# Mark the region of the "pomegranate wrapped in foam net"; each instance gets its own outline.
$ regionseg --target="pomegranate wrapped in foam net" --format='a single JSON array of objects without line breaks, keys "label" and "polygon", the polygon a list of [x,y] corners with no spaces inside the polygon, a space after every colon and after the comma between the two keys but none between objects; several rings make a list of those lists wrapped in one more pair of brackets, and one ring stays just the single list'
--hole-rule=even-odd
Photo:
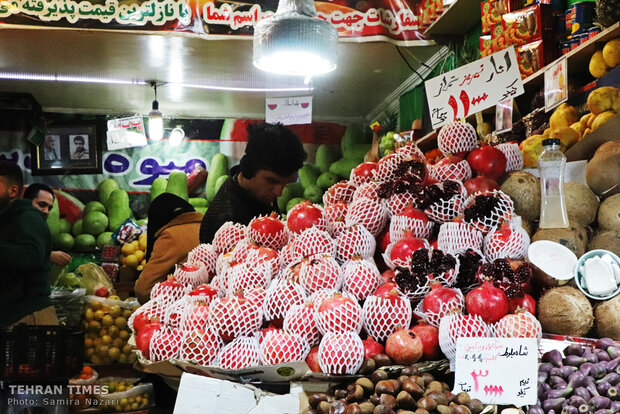
[{"label": "pomegranate wrapped in foam net", "polygon": [[162,306],[166,306],[178,300],[191,290],[182,284],[173,277],[168,277],[167,281],[160,282],[155,284],[151,291],[151,295],[150,296],[151,300],[155,300]]},{"label": "pomegranate wrapped in foam net", "polygon": [[361,331],[363,320],[362,308],[357,301],[341,294],[337,293],[330,298],[324,300],[318,308],[316,314],[317,327],[322,334],[329,332],[341,332],[354,331],[358,333]]},{"label": "pomegranate wrapped in foam net", "polygon": [[381,282],[381,275],[375,263],[360,257],[355,257],[344,264],[342,268],[343,280],[344,283],[343,290],[357,300],[363,300],[373,292],[374,292]]},{"label": "pomegranate wrapped in foam net", "polygon": [[240,336],[248,335],[254,332],[258,331],[263,322],[262,311],[257,304],[241,296],[233,296],[229,297],[214,299],[209,307],[208,318],[208,325],[225,340],[228,341]]},{"label": "pomegranate wrapped in foam net", "polygon": [[327,226],[327,230],[330,235],[335,238],[346,228],[345,218],[348,207],[347,203],[342,202],[338,202],[329,205],[325,207],[324,212],[324,216],[326,220]]},{"label": "pomegranate wrapped in foam net", "polygon": [[467,193],[461,181],[449,180],[444,182],[427,187],[427,193],[429,194],[430,204],[424,211],[430,219],[440,224],[451,221],[462,213]]},{"label": "pomegranate wrapped in foam net", "polygon": [[249,249],[245,262],[249,266],[264,266],[270,273],[272,277],[278,273],[282,267],[282,263],[279,253],[273,249],[255,246],[255,247]]},{"label": "pomegranate wrapped in foam net", "polygon": [[236,338],[222,348],[216,358],[215,363],[223,369],[233,370],[237,370],[250,367],[255,367],[261,365],[261,357],[260,346],[258,340],[255,336],[244,336]]},{"label": "pomegranate wrapped in foam net", "polygon": [[363,226],[359,225],[352,225],[342,232],[336,241],[336,252],[335,257],[338,262],[342,264],[356,256],[368,259],[373,257],[376,246],[376,241],[372,234]]},{"label": "pomegranate wrapped in foam net", "polygon": [[260,308],[263,309],[263,306],[266,295],[266,290],[263,287],[253,288],[243,292],[245,298],[252,302]]},{"label": "pomegranate wrapped in foam net", "polygon": [[200,244],[197,246],[188,253],[188,262],[197,262],[202,263],[205,267],[210,278],[215,274],[215,268],[218,255],[214,248],[211,244]]},{"label": "pomegranate wrapped in foam net", "polygon": [[[385,263],[390,269],[394,270],[398,267],[410,269],[411,265],[411,257],[410,255],[403,257],[395,252],[401,249],[403,243],[405,243],[411,239],[413,243],[417,242],[420,247],[428,249],[430,246],[427,240],[413,237],[412,235],[407,234],[404,237],[397,241],[393,241],[387,246],[386,250],[382,254]],[[393,250],[395,251],[393,255]]]},{"label": "pomegranate wrapped in foam net", "polygon": [[228,252],[234,248],[241,240],[245,239],[247,229],[245,225],[229,221],[224,223],[215,233],[212,243],[213,248],[218,254]]},{"label": "pomegranate wrapped in foam net", "polygon": [[402,155],[406,159],[413,159],[417,160],[421,162],[425,162],[425,155],[415,143],[412,142],[404,146],[397,148],[395,152],[398,155]]},{"label": "pomegranate wrapped in foam net", "polygon": [[383,297],[372,295],[367,297],[364,303],[363,309],[364,329],[369,335],[382,342],[386,340],[389,335],[399,329],[406,328],[410,326],[412,315],[411,302],[406,298],[397,292],[393,295],[387,295],[387,297]]},{"label": "pomegranate wrapped in foam net", "polygon": [[283,246],[287,244],[289,233],[284,222],[278,219],[276,214],[274,213],[268,216],[259,216],[251,220],[247,227],[247,236],[250,241],[261,246],[269,247],[275,250],[280,250]]},{"label": "pomegranate wrapped in foam net", "polygon": [[429,165],[429,173],[430,177],[439,181],[452,180],[457,180],[463,182],[471,178],[472,176],[472,171],[469,164],[465,159],[454,163],[443,163],[440,159],[437,163]]},{"label": "pomegranate wrapped in foam net", "polygon": [[205,329],[207,327],[209,306],[205,302],[199,301],[190,301],[187,296],[179,301],[185,301],[186,305],[181,310],[179,328],[185,332],[201,329]]},{"label": "pomegranate wrapped in foam net", "polygon": [[291,264],[300,260],[301,258],[296,255],[294,249],[294,240],[290,240],[279,252],[279,256],[281,264],[281,268],[283,267],[287,267]]},{"label": "pomegranate wrapped in foam net", "polygon": [[442,127],[439,132],[437,139],[437,144],[440,151],[444,154],[455,154],[461,152],[468,152],[478,147],[476,130],[471,124],[459,121],[454,121]]},{"label": "pomegranate wrapped in foam net", "polygon": [[315,255],[306,260],[301,262],[299,269],[299,277],[300,283],[304,290],[309,295],[320,289],[340,289],[343,281],[341,268],[337,261],[332,256],[326,255]]},{"label": "pomegranate wrapped in foam net", "polygon": [[513,216],[514,208],[514,204],[508,195],[498,190],[494,190],[491,192],[486,192],[476,193],[467,198],[464,205],[464,221],[472,225],[485,234],[494,228],[499,226],[501,222],[510,220]]},{"label": "pomegranate wrapped in foam net", "polygon": [[208,366],[215,362],[216,356],[223,346],[223,342],[219,335],[209,328],[204,328],[185,332],[183,340],[180,348],[179,357],[182,360],[193,361],[199,365]]},{"label": "pomegranate wrapped in foam net", "polygon": [[216,274],[212,279],[208,286],[210,286],[217,290],[221,292],[227,293],[228,291],[228,278],[227,271],[222,272],[224,273]]},{"label": "pomegranate wrapped in foam net", "polygon": [[358,187],[355,191],[352,198],[351,202],[355,201],[362,198],[378,199],[378,191],[380,186],[380,182],[374,181],[370,181]]},{"label": "pomegranate wrapped in foam net", "polygon": [[361,198],[356,200],[349,205],[345,219],[346,224],[350,226],[356,224],[363,225],[373,236],[377,236],[386,225],[388,218],[388,212],[384,205],[380,200],[364,198]]},{"label": "pomegranate wrapped in foam net", "polygon": [[[333,297],[335,293],[341,293],[335,289],[319,289],[308,297],[308,301],[314,304],[315,312],[323,302],[327,299]],[[344,296],[351,297],[345,292],[341,292]]]},{"label": "pomegranate wrapped in foam net", "polygon": [[323,208],[319,205],[310,203],[310,201],[305,200],[292,207],[288,212],[286,221],[288,230],[291,236],[299,234],[303,231],[310,228],[315,228],[323,231],[327,230],[327,223],[324,214]]},{"label": "pomegranate wrapped in foam net", "polygon": [[259,287],[266,288],[272,280],[271,268],[263,264],[258,264],[251,266],[245,263],[241,263],[231,267],[227,273],[228,281],[228,295],[233,295],[240,290],[244,291]]},{"label": "pomegranate wrapped in foam net", "polygon": [[181,330],[162,327],[153,334],[149,346],[150,360],[155,362],[174,359],[178,359],[183,337]]},{"label": "pomegranate wrapped in foam net", "polygon": [[346,181],[341,181],[334,184],[324,193],[322,198],[324,206],[327,206],[341,201],[347,204],[352,201],[353,195],[356,189],[355,185]]},{"label": "pomegranate wrapped in foam net", "polygon": [[443,354],[450,360],[451,368],[453,371],[455,367],[456,345],[457,339],[461,337],[490,337],[492,334],[490,327],[485,323],[479,315],[465,315],[458,313],[452,313],[442,318],[439,327],[439,343]]},{"label": "pomegranate wrapped in foam net", "polygon": [[185,312],[185,309],[189,306],[189,302],[186,300],[187,296],[185,296],[172,303],[167,305],[164,309],[163,316],[161,320],[162,323],[171,328],[179,328],[180,326],[182,316]]},{"label": "pomegranate wrapped in foam net", "polygon": [[388,212],[390,217],[393,217],[401,213],[405,207],[410,205],[416,207],[419,205],[420,195],[408,191],[400,193],[393,193],[387,201],[387,206]]},{"label": "pomegranate wrapped in foam net", "polygon": [[319,254],[325,254],[333,256],[335,253],[335,242],[327,231],[320,230],[314,227],[304,231],[296,237],[293,243],[293,247],[294,257],[307,257]]},{"label": "pomegranate wrapped in foam net", "polygon": [[268,332],[260,343],[261,357],[264,364],[269,365],[274,365],[292,361],[296,361],[305,360],[310,348],[306,340],[298,335],[281,330],[273,330]]},{"label": "pomegranate wrapped in foam net", "polygon": [[530,239],[527,233],[521,225],[521,221],[520,217],[515,217],[509,222],[503,222],[498,229],[490,232],[485,236],[483,248],[484,253],[490,261],[500,258],[508,258],[516,260],[522,260],[526,255],[530,243]]},{"label": "pomegranate wrapped in foam net", "polygon": [[502,143],[495,146],[495,148],[499,149],[506,157],[507,161],[506,166],[506,172],[519,171],[523,169],[523,157],[522,153],[519,148],[518,144],[514,143]]},{"label": "pomegranate wrapped in foam net", "polygon": [[464,222],[445,222],[439,229],[437,240],[438,249],[448,252],[459,252],[467,250],[469,248],[479,251],[482,249],[483,235],[478,229]]},{"label": "pomegranate wrapped in foam net", "polygon": [[420,318],[427,321],[427,323],[438,328],[442,319],[446,316],[452,313],[461,313],[465,306],[465,300],[461,290],[452,288],[455,293],[456,291],[456,297],[444,301],[439,304],[439,308],[435,311],[428,309],[424,310],[424,302],[426,298],[419,302],[414,311],[414,314]]},{"label": "pomegranate wrapped in foam net", "polygon": [[277,326],[281,326],[284,318],[289,309],[294,305],[299,305],[304,303],[306,299],[306,295],[302,286],[289,280],[282,280],[274,279],[269,287],[266,291],[266,295],[263,306],[264,316],[267,321],[271,321]]},{"label": "pomegranate wrapped in foam net", "polygon": [[506,315],[496,323],[492,327],[495,336],[499,337],[514,338],[537,338],[539,341],[542,337],[542,331],[541,324],[534,315],[527,311],[519,311],[515,313]]},{"label": "pomegranate wrapped in foam net", "polygon": [[377,163],[372,161],[368,161],[363,163],[352,169],[349,178],[349,183],[357,187],[372,180],[373,176],[374,169],[376,169]]},{"label": "pomegranate wrapped in foam net", "polygon": [[149,300],[133,313],[129,318],[127,322],[130,329],[135,333],[134,325],[134,321],[136,317],[143,315],[145,320],[152,321],[150,320],[162,321],[164,316],[165,311],[165,307],[161,304],[155,300]]},{"label": "pomegranate wrapped in foam net", "polygon": [[293,305],[287,313],[283,323],[283,327],[284,331],[299,335],[307,342],[310,347],[317,345],[319,342],[321,335],[316,324],[316,308],[312,302],[309,301],[300,305]]},{"label": "pomegranate wrapped in foam net", "polygon": [[392,180],[395,176],[396,170],[399,165],[403,161],[407,158],[403,152],[399,153],[394,152],[386,155],[379,160],[376,168],[373,172],[373,180],[379,182]]},{"label": "pomegranate wrapped in foam net", "polygon": [[392,217],[390,224],[390,239],[392,243],[400,240],[405,236],[405,232],[411,232],[413,236],[417,238],[428,239],[432,231],[434,223],[427,219],[414,218],[401,215],[397,215]]},{"label": "pomegranate wrapped in foam net", "polygon": [[353,332],[341,332],[337,333],[328,333],[321,340],[318,351],[319,363],[322,372],[330,374],[356,374],[361,367],[364,359],[364,347],[361,339],[357,333]]},{"label": "pomegranate wrapped in foam net", "polygon": [[254,249],[256,245],[250,242],[249,238],[245,238],[238,243],[230,252],[232,257],[232,261],[237,262],[244,262],[247,258],[250,251]]},{"label": "pomegranate wrapped in foam net", "polygon": [[173,276],[183,285],[191,287],[192,289],[204,283],[208,283],[209,279],[209,273],[206,267],[200,262],[187,262],[181,265],[177,265]]}]

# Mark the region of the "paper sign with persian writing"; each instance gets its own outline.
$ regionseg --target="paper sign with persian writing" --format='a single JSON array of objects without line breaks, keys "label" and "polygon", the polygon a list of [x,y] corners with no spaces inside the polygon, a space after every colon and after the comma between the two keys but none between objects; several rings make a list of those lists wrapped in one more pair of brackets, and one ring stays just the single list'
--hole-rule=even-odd
[{"label": "paper sign with persian writing", "polygon": [[267,123],[275,123],[279,122],[284,125],[307,124],[312,123],[312,96],[304,96],[300,97],[274,98],[266,98],[265,119]]},{"label": "paper sign with persian writing", "polygon": [[134,116],[130,117],[110,120],[107,123],[107,144],[108,150],[115,150],[140,146],[147,146],[147,141],[142,116]]},{"label": "paper sign with persian writing", "polygon": [[536,403],[537,397],[538,353],[538,346],[536,338],[458,338],[456,352],[455,386],[454,393],[463,391],[487,404],[512,404],[517,406],[532,405]]},{"label": "paper sign with persian writing", "polygon": [[460,119],[495,105],[500,102],[512,99],[524,93],[514,47],[511,47],[436,77],[425,82],[425,87],[431,120],[433,128],[438,128],[447,123]]},{"label": "paper sign with persian writing", "polygon": [[550,111],[563,102],[567,101],[568,93],[567,71],[566,56],[545,70],[544,75],[544,90],[545,110],[546,112]]}]

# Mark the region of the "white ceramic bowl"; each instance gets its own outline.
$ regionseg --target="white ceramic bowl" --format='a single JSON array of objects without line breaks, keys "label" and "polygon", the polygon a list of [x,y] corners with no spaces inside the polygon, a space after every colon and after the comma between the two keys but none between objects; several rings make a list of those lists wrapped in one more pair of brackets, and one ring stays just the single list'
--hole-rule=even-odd
[{"label": "white ceramic bowl", "polygon": [[618,286],[614,292],[607,296],[594,295],[588,292],[584,285],[582,271],[583,265],[586,260],[593,257],[602,257],[607,255],[620,266],[620,258],[612,252],[605,250],[599,250],[590,251],[581,256],[575,265],[573,271],[577,287],[588,297],[597,300],[602,300],[600,301],[611,299],[620,293],[620,286]]}]

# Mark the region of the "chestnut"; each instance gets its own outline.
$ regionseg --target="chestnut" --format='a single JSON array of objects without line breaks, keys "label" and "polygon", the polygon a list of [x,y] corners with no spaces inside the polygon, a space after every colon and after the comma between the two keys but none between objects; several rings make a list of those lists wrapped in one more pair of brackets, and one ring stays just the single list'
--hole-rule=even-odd
[{"label": "chestnut", "polygon": [[386,380],[388,379],[388,375],[386,371],[380,369],[376,369],[371,375],[371,378],[372,382],[376,384],[381,381]]},{"label": "chestnut", "polygon": [[417,401],[417,407],[419,408],[423,408],[429,411],[429,412],[434,410],[437,406],[437,404],[433,398],[426,396],[424,396]]},{"label": "chestnut", "polygon": [[454,414],[472,414],[468,407],[464,405],[458,405],[457,407],[453,408],[453,410]]},{"label": "chestnut", "polygon": [[425,393],[427,394],[431,392],[443,392],[443,388],[440,382],[438,381],[431,381],[426,387]]},{"label": "chestnut", "polygon": [[328,399],[326,394],[322,393],[314,393],[308,396],[308,403],[311,408],[315,408],[316,409],[321,401],[327,401]]},{"label": "chestnut", "polygon": [[330,408],[329,410],[329,414],[344,414],[344,411],[347,405],[345,401],[343,400],[336,400],[331,402]]},{"label": "chestnut", "polygon": [[449,402],[443,393],[444,392],[437,392],[436,391],[429,393],[427,396],[431,398],[435,401],[437,405],[447,405],[450,403]]},{"label": "chestnut", "polygon": [[375,406],[376,405],[369,401],[367,401],[359,404],[359,407],[361,411],[361,414],[373,414],[373,413]]},{"label": "chestnut", "polygon": [[458,404],[459,405],[464,405],[468,404],[471,400],[471,399],[470,395],[466,392],[459,392],[456,396],[454,400],[454,402]]},{"label": "chestnut", "polygon": [[350,403],[359,401],[363,399],[364,395],[364,390],[361,385],[355,384],[350,384],[347,389],[348,392],[346,397],[346,401]]},{"label": "chestnut", "polygon": [[374,414],[394,414],[394,411],[389,407],[385,405],[377,405],[374,410],[373,413]]},{"label": "chestnut", "polygon": [[438,405],[436,409],[436,411],[440,414],[453,414],[454,412],[452,408],[448,406],[444,405]]},{"label": "chestnut", "polygon": [[482,412],[484,408],[484,406],[482,402],[478,399],[472,399],[467,403],[465,404],[472,414],[478,414]]},{"label": "chestnut", "polygon": [[348,393],[346,389],[336,389],[334,392],[335,399],[337,400],[346,398],[346,397]]},{"label": "chestnut", "polygon": [[393,395],[387,394],[382,394],[380,397],[380,405],[384,405],[389,407],[392,409],[396,408],[397,403],[396,399]]},{"label": "chestnut", "polygon": [[415,398],[419,398],[423,396],[424,392],[423,388],[414,380],[413,380],[411,376],[403,385],[402,388],[403,390],[408,392],[409,393]]},{"label": "chestnut", "polygon": [[420,376],[424,381],[426,385],[427,385],[434,381],[434,378],[432,374],[425,372],[426,373],[422,373]]},{"label": "chestnut", "polygon": [[320,401],[317,407],[317,411],[321,414],[328,414],[330,409],[331,404],[327,401]]},{"label": "chestnut", "polygon": [[366,395],[370,395],[374,390],[375,386],[371,380],[365,377],[356,380],[355,384],[360,385],[363,389]]},{"label": "chestnut", "polygon": [[376,365],[374,360],[370,358],[366,358],[363,362],[358,372],[363,375],[366,375],[371,373],[376,369]]},{"label": "chestnut", "polygon": [[380,353],[373,356],[373,361],[374,359],[377,368],[379,368],[384,366],[388,366],[392,365],[392,361],[390,357],[385,354]]},{"label": "chestnut", "polygon": [[404,391],[399,392],[396,398],[396,404],[397,402],[399,408],[406,409],[408,410],[417,408],[415,399],[408,392],[403,390]]},{"label": "chestnut", "polygon": [[383,394],[387,394],[396,395],[397,391],[393,380],[382,380],[377,383],[375,387],[375,392],[380,395]]},{"label": "chestnut", "polygon": [[362,414],[362,410],[361,409],[357,403],[353,403],[346,406],[343,414]]},{"label": "chestnut", "polygon": [[415,375],[419,375],[419,369],[415,366],[409,366],[407,367],[406,367],[402,370],[401,375],[411,376]]}]

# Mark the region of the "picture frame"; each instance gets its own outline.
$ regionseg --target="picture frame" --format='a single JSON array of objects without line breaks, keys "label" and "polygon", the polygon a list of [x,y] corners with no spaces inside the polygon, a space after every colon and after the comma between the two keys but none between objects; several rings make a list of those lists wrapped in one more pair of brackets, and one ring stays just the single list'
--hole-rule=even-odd
[{"label": "picture frame", "polygon": [[33,176],[40,175],[96,174],[102,174],[102,152],[103,142],[102,135],[105,129],[103,121],[97,119],[86,122],[77,122],[69,124],[64,123],[50,122],[45,126],[43,143],[37,147],[33,145],[31,154],[32,160],[31,170]]}]

